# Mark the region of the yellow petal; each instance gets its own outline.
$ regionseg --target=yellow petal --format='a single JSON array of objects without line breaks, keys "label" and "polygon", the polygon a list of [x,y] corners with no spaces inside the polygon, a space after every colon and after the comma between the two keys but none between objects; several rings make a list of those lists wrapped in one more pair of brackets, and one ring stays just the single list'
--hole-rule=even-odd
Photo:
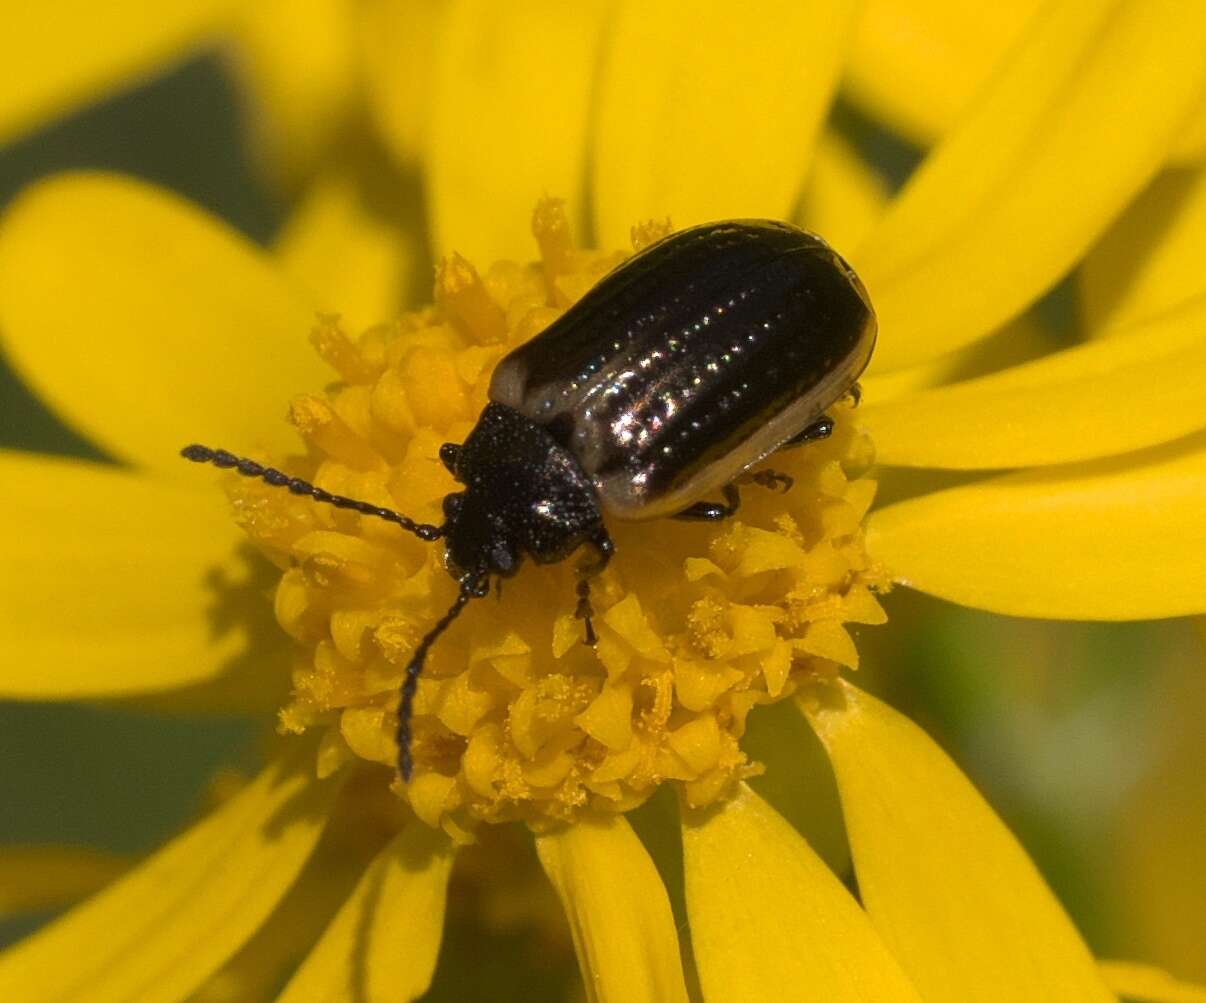
[{"label": "yellow petal", "polygon": [[1170,160],[1175,163],[1185,165],[1199,165],[1206,160],[1206,96],[1204,94],[1197,107],[1185,122],[1170,154]]},{"label": "yellow petal", "polygon": [[961,772],[926,734],[908,719],[843,681],[800,703],[828,751],[836,773],[862,900],[874,925],[928,1003],[1048,1001],[1113,1002],[1085,945],[1021,846]]},{"label": "yellow petal", "polygon": [[[327,830],[300,875],[266,920],[240,950],[190,996],[188,1003],[241,1003],[272,1000],[291,977],[337,911],[344,904],[376,853],[387,840],[384,833],[363,825],[364,817],[339,819],[337,807],[332,823],[336,828]],[[346,830],[356,827],[354,835]]]},{"label": "yellow petal", "polygon": [[1193,112],[1182,125],[1181,131],[1169,157],[1172,163],[1199,167],[1206,158],[1206,94],[1204,94]]},{"label": "yellow petal", "polygon": [[7,142],[18,133],[115,89],[134,86],[163,65],[183,58],[216,28],[231,4],[230,0],[181,0],[166,5],[156,0],[125,0],[118,4],[97,4],[88,0],[60,0],[50,5],[7,4],[4,13],[4,30],[0,34],[0,64],[5,68],[0,89],[0,142]]},{"label": "yellow petal", "polygon": [[1126,452],[1169,441],[1206,425],[1206,294],[1181,309],[1116,337],[1098,340],[974,380],[903,396],[882,405],[871,399],[859,417],[875,443],[877,459],[884,463],[964,469],[990,469],[1073,462]]},{"label": "yellow petal", "polygon": [[750,787],[792,826],[835,874],[845,876],[853,871],[832,770],[820,743],[788,700],[764,707],[750,717],[740,745],[752,760],[765,766],[765,773],[750,780]]},{"label": "yellow petal", "polygon": [[313,753],[308,743],[302,743],[206,820],[179,837],[105,891],[0,956],[0,997],[29,1003],[65,1001],[167,1003],[184,1000],[255,932],[288,888],[317,843],[338,784],[315,781],[307,770]]},{"label": "yellow petal", "polygon": [[1206,8],[1169,0],[1068,0],[1046,7],[970,111],[917,172],[854,259],[879,313],[882,336],[873,365],[884,372],[943,355],[990,333],[1055,284],[1147,182],[1164,159],[1182,121],[1197,100],[1206,77]]},{"label": "yellow petal", "polygon": [[258,152],[266,167],[283,183],[295,184],[310,174],[337,141],[344,138],[358,92],[357,51],[353,4],[347,0],[306,0],[305,4],[286,0],[259,0],[241,5],[232,25],[230,61],[248,101]]},{"label": "yellow petal", "polygon": [[159,483],[150,477],[90,463],[0,452],[0,480],[5,486],[5,511],[0,530],[5,572],[0,577],[0,620],[4,652],[0,691],[8,699],[62,699],[154,692],[190,685],[215,677],[246,649],[248,640],[241,625],[218,628],[213,617],[224,598],[220,583],[223,574],[233,583],[247,576],[234,553],[242,535],[228,517],[227,506],[218,491],[200,492]]},{"label": "yellow petal", "polygon": [[694,956],[708,1003],[764,1003],[775,999],[817,1003],[920,1003],[920,999],[856,902],[800,835],[751,790],[743,786],[737,796],[722,807],[685,820],[683,832],[686,891]]},{"label": "yellow petal", "polygon": [[1199,265],[1206,251],[1206,170],[1165,172],[1138,198],[1087,256],[1079,272],[1079,306],[1086,326],[1091,333],[1114,332],[1132,323],[1160,315],[1206,293],[1206,274]]},{"label": "yellow petal", "polygon": [[542,864],[566,910],[589,1003],[672,1003],[687,1000],[676,930],[665,888],[649,855],[623,816],[590,819],[537,837],[536,846]]},{"label": "yellow petal", "polygon": [[1176,979],[1157,967],[1127,961],[1101,961],[1100,966],[1103,977],[1112,990],[1120,996],[1138,1003],[1206,1003],[1206,987],[1193,985]]},{"label": "yellow petal", "polygon": [[298,287],[307,290],[311,302],[324,313],[338,314],[350,333],[357,333],[372,325],[393,319],[412,302],[419,252],[415,231],[406,232],[365,204],[362,191],[349,176],[331,174],[316,179],[278,237],[276,251],[284,272]]},{"label": "yellow petal", "polygon": [[1032,311],[1017,318],[989,337],[942,358],[928,361],[917,366],[859,379],[864,398],[869,403],[881,404],[935,387],[992,373],[1028,362],[1051,353],[1057,346],[1052,334]]},{"label": "yellow petal", "polygon": [[796,222],[804,228],[821,235],[841,253],[847,253],[859,245],[881,216],[887,203],[887,191],[883,179],[864,161],[851,143],[836,132],[829,130],[821,134],[796,215]]},{"label": "yellow petal", "polygon": [[571,221],[581,229],[584,209],[585,162],[590,93],[606,7],[605,0],[563,4],[551,0],[503,5],[489,0],[454,0],[441,39],[441,53],[436,67],[428,167],[431,226],[436,253],[459,252],[471,260],[484,263],[500,258],[528,260],[536,247],[528,227],[533,207],[544,194],[567,199]]},{"label": "yellow petal", "polygon": [[611,29],[601,81],[593,173],[597,235],[602,248],[629,246],[629,228],[638,221],[669,216],[677,227],[728,217],[788,217],[800,191],[816,133],[828,108],[853,24],[854,4],[848,0],[775,5],[773,10],[716,2],[686,5],[678,0],[629,0],[621,5]]},{"label": "yellow petal", "polygon": [[364,77],[370,111],[385,143],[401,164],[413,168],[426,150],[431,119],[434,73],[450,4],[447,0],[360,0],[358,23],[359,60]]},{"label": "yellow petal", "polygon": [[961,604],[1014,615],[1071,619],[1140,619],[1185,615],[1206,610],[1206,440],[1199,435],[1143,453],[1046,471],[1011,474],[897,503],[872,514],[868,526],[867,549],[904,584]]},{"label": "yellow petal", "polygon": [[7,355],[33,388],[62,416],[114,454],[183,478],[187,467],[178,455],[181,446],[197,440],[241,452],[259,444],[278,452],[296,448],[296,439],[282,418],[287,399],[303,388],[319,386],[330,378],[305,340],[314,319],[264,255],[212,218],[169,193],[132,178],[90,173],[64,175],[36,184],[18,199],[0,222],[0,325]]},{"label": "yellow petal", "polygon": [[851,100],[860,108],[919,145],[928,145],[945,133],[956,123],[1021,34],[1042,0],[1010,0],[989,4],[969,4],[964,0],[867,0],[857,23],[845,84]]},{"label": "yellow petal", "polygon": [[452,848],[443,834],[420,823],[412,823],[379,853],[280,997],[278,1003],[309,1003],[316,1000],[379,1001],[407,1001],[419,998],[430,985],[442,936],[447,884],[453,858]]},{"label": "yellow petal", "polygon": [[6,846],[0,854],[0,920],[17,913],[50,909],[70,904],[97,890],[116,877],[129,866],[129,859],[85,847],[49,846],[30,847]]}]

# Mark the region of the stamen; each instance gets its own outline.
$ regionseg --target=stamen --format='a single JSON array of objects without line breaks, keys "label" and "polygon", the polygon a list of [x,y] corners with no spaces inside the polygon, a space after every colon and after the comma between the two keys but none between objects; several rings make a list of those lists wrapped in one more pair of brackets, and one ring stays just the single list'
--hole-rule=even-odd
[{"label": "stamen", "polygon": [[[760,705],[787,699],[810,680],[857,667],[857,625],[884,622],[876,597],[889,580],[865,551],[862,523],[876,488],[864,475],[872,453],[852,420],[856,395],[834,406],[829,437],[775,455],[772,470],[752,471],[751,480],[776,490],[751,490],[733,519],[719,523],[617,522],[607,528],[616,540],[616,559],[584,576],[576,554],[554,564],[525,563],[500,602],[471,603],[499,579],[450,564],[444,546],[422,547],[367,520],[332,527],[317,517],[310,499],[392,522],[425,541],[445,540],[463,500],[456,479],[458,447],[489,394],[490,375],[501,356],[548,325],[623,257],[574,246],[562,206],[547,201],[536,212],[535,229],[544,260],[527,266],[503,261],[478,272],[457,260],[445,270],[435,305],[351,339],[328,321],[320,346],[344,381],[305,401],[316,420],[296,423],[309,448],[294,469],[311,481],[225,451],[194,445],[183,456],[240,473],[228,486],[238,521],[284,574],[277,595],[277,617],[299,646],[293,666],[293,695],[279,718],[285,731],[327,728],[326,761],[367,760],[402,775],[391,787],[422,820],[465,842],[480,824],[519,819],[539,827],[596,812],[628,812],[670,781],[694,808],[710,804],[762,769],[741,747],[747,716]],[[443,523],[421,523],[359,498],[394,504]],[[660,236],[665,225],[639,228],[638,243]]]}]

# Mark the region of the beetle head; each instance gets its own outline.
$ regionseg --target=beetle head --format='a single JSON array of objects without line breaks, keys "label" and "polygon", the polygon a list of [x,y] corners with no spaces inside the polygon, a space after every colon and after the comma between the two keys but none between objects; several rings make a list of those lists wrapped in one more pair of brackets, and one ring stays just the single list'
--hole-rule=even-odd
[{"label": "beetle head", "polygon": [[444,532],[447,543],[447,559],[456,577],[468,574],[509,577],[517,572],[520,562],[520,548],[511,527],[480,489],[451,494],[444,499]]},{"label": "beetle head", "polygon": [[466,490],[445,497],[443,534],[447,541],[447,558],[455,576],[472,573],[507,577],[514,574],[525,556],[543,564],[563,560],[601,524],[595,489],[572,454],[543,429],[505,405],[490,403],[463,444],[444,444],[439,458]]}]

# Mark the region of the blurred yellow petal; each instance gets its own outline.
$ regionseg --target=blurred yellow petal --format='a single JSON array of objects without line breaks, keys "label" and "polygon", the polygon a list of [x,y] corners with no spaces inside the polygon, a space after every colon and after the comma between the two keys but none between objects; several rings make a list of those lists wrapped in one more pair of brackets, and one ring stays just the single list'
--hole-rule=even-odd
[{"label": "blurred yellow petal", "polygon": [[307,1003],[321,999],[389,1003],[418,999],[430,985],[442,936],[447,885],[453,857],[450,843],[443,834],[420,823],[412,823],[379,853],[279,998],[279,1003]]},{"label": "blurred yellow petal", "polygon": [[881,405],[872,397],[859,417],[875,443],[877,460],[889,464],[970,469],[992,469],[1073,462],[1122,453],[1173,440],[1206,425],[1206,295],[1190,305],[1117,337],[1096,341],[970,381],[908,395]]},{"label": "blurred yellow petal", "polygon": [[607,3],[603,0],[564,4],[552,0],[504,5],[488,0],[454,0],[441,39],[441,52],[436,69],[428,166],[430,216],[435,250],[440,255],[455,250],[473,261],[531,258],[536,247],[528,225],[533,207],[542,196],[551,195],[567,200],[571,222],[580,228],[583,221],[587,137],[590,97]]},{"label": "blurred yellow petal", "polygon": [[965,605],[1008,614],[1041,618],[1123,620],[1177,616],[1206,611],[1206,437],[1198,435],[1142,453],[1042,471],[1010,474],[904,501],[872,513],[868,523],[867,549],[905,585]]},{"label": "blurred yellow petal", "polygon": [[133,87],[171,62],[183,59],[220,25],[232,0],[175,0],[167,5],[156,0],[125,0],[117,4],[98,4],[90,0],[59,0],[52,4],[5,4],[3,30],[0,34],[0,64],[5,68],[0,86],[0,142],[7,142],[20,132],[120,88]]},{"label": "blurred yellow petal", "polygon": [[967,116],[922,165],[854,259],[877,307],[882,335],[872,367],[885,372],[946,354],[991,332],[1056,283],[1146,183],[1165,158],[1182,120],[1197,100],[1206,79],[1206,6],[1186,5],[1175,0],[1065,0],[1045,8]]},{"label": "blurred yellow petal", "polygon": [[426,149],[431,116],[434,74],[450,4],[447,0],[362,0],[358,20],[361,69],[364,75],[370,112],[386,144],[400,163],[409,167],[415,166]]},{"label": "blurred yellow petal", "polygon": [[1043,0],[1011,0],[989,4],[970,4],[963,0],[867,0],[857,23],[844,87],[857,106],[919,145],[930,145],[956,123],[1020,35]]},{"label": "blurred yellow petal", "polygon": [[861,378],[860,382],[866,402],[878,405],[949,383],[971,379],[1023,364],[1049,354],[1054,346],[1052,335],[1031,311],[1017,318],[990,336],[940,359],[932,360],[913,367]]},{"label": "blurred yellow petal", "polygon": [[764,1003],[773,999],[816,1003],[920,1003],[920,998],[871,925],[864,911],[800,835],[752,791],[744,786],[733,800],[685,821],[683,832],[686,891],[693,950],[705,996],[709,1003]]},{"label": "blurred yellow petal", "polygon": [[[341,811],[350,802],[346,799],[333,810],[332,822],[302,871],[270,916],[240,950],[190,996],[188,1003],[238,1003],[273,1000],[318,940],[333,916],[347,900],[375,854],[387,840],[386,834],[373,827],[364,826],[364,816]],[[359,831],[349,840],[348,828],[357,827]]]},{"label": "blurred yellow petal", "polygon": [[828,109],[853,24],[855,4],[847,0],[818,0],[812,3],[752,7],[716,2],[695,5],[669,0],[622,3],[612,27],[601,81],[593,176],[598,241],[603,248],[629,247],[629,228],[638,221],[669,216],[676,227],[727,217],[788,217],[802,188],[814,139]]},{"label": "blurred yellow petal", "polygon": [[1206,271],[1200,265],[1206,254],[1206,170],[1182,171],[1164,172],[1125,213],[1086,257],[1079,270],[1079,304],[1085,326],[1090,333],[1115,332],[1134,322],[1157,316],[1206,292]]},{"label": "blurred yellow petal", "polygon": [[174,1003],[185,999],[250,937],[284,895],[321,836],[337,783],[315,781],[309,769],[313,751],[309,744],[297,742],[295,750],[269,768],[228,803],[91,900],[0,955],[0,998],[30,1003],[86,1000],[90,1003]]},{"label": "blurred yellow petal", "polygon": [[537,837],[536,846],[542,864],[565,908],[590,1003],[672,1003],[687,1000],[676,930],[665,888],[649,855],[623,816],[585,820]]},{"label": "blurred yellow petal", "polygon": [[268,169],[282,182],[294,185],[313,172],[346,130],[358,94],[357,53],[353,3],[349,0],[259,0],[241,5],[233,24],[230,60],[246,96],[258,154]]},{"label": "blurred yellow petal", "polygon": [[67,699],[153,692],[195,684],[217,675],[248,643],[239,627],[219,627],[220,579],[241,577],[232,557],[241,537],[218,490],[203,492],[154,482],[151,478],[96,464],[0,452],[0,480],[5,486],[5,515],[0,532],[5,571],[0,577],[0,616],[4,670],[0,675],[0,695],[21,699]]},{"label": "blurred yellow petal", "polygon": [[5,846],[0,852],[0,919],[6,919],[17,913],[51,909],[70,904],[98,890],[129,867],[130,862],[128,858],[90,848],[69,846]]},{"label": "blurred yellow petal", "polygon": [[275,248],[284,273],[300,288],[307,290],[309,300],[325,313],[338,314],[352,333],[376,324],[394,319],[410,303],[419,253],[416,233],[404,231],[365,204],[360,187],[347,175],[326,175],[315,180],[280,234]]},{"label": "blurred yellow petal", "polygon": [[264,255],[209,215],[167,192],[131,178],[95,173],[71,173],[40,182],[20,196],[0,221],[0,331],[8,358],[35,389],[62,417],[115,455],[181,477],[186,475],[178,450],[191,441],[207,441],[239,452],[260,445],[280,454],[298,442],[283,419],[285,403],[301,388],[318,386],[331,377],[305,340],[314,318]]},{"label": "blurred yellow petal", "polygon": [[795,218],[797,224],[820,235],[841,253],[847,253],[859,245],[878,221],[887,204],[888,198],[884,180],[861,157],[853,145],[838,133],[828,129],[820,137]]},{"label": "blurred yellow petal", "polygon": [[854,857],[860,897],[878,931],[928,1003],[1048,1001],[1113,1002],[1087,948],[1021,846],[958,768],[919,727],[879,701],[843,681],[799,701],[828,751],[835,770]]},{"label": "blurred yellow petal", "polygon": [[1198,165],[1206,160],[1206,94],[1184,124],[1169,157],[1174,163]]},{"label": "blurred yellow petal", "polygon": [[1100,967],[1103,977],[1112,990],[1120,996],[1137,1003],[1206,1003],[1206,987],[1196,986],[1176,979],[1162,970],[1153,966],[1123,961],[1102,961]]}]

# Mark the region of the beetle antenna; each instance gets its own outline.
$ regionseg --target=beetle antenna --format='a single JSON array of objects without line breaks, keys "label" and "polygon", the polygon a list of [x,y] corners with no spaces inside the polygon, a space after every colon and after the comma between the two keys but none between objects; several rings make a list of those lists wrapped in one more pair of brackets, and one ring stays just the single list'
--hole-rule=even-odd
[{"label": "beetle antenna", "polygon": [[262,465],[248,458],[240,457],[221,449],[213,449],[193,443],[181,450],[181,455],[188,460],[199,463],[210,463],[222,469],[232,469],[243,476],[261,479],[271,486],[287,488],[292,494],[311,497],[316,501],[389,521],[414,534],[424,541],[435,541],[445,534],[444,527],[416,522],[393,510],[328,492],[300,478],[292,477],[277,469]]},{"label": "beetle antenna", "polygon": [[471,599],[483,596],[488,590],[488,577],[483,574],[471,574],[461,578],[459,594],[448,610],[424,637],[414,652],[406,669],[401,691],[398,714],[397,737],[399,770],[404,781],[410,782],[413,771],[413,763],[411,751],[411,722],[414,697],[428,651],[437,639],[460,614]]}]

